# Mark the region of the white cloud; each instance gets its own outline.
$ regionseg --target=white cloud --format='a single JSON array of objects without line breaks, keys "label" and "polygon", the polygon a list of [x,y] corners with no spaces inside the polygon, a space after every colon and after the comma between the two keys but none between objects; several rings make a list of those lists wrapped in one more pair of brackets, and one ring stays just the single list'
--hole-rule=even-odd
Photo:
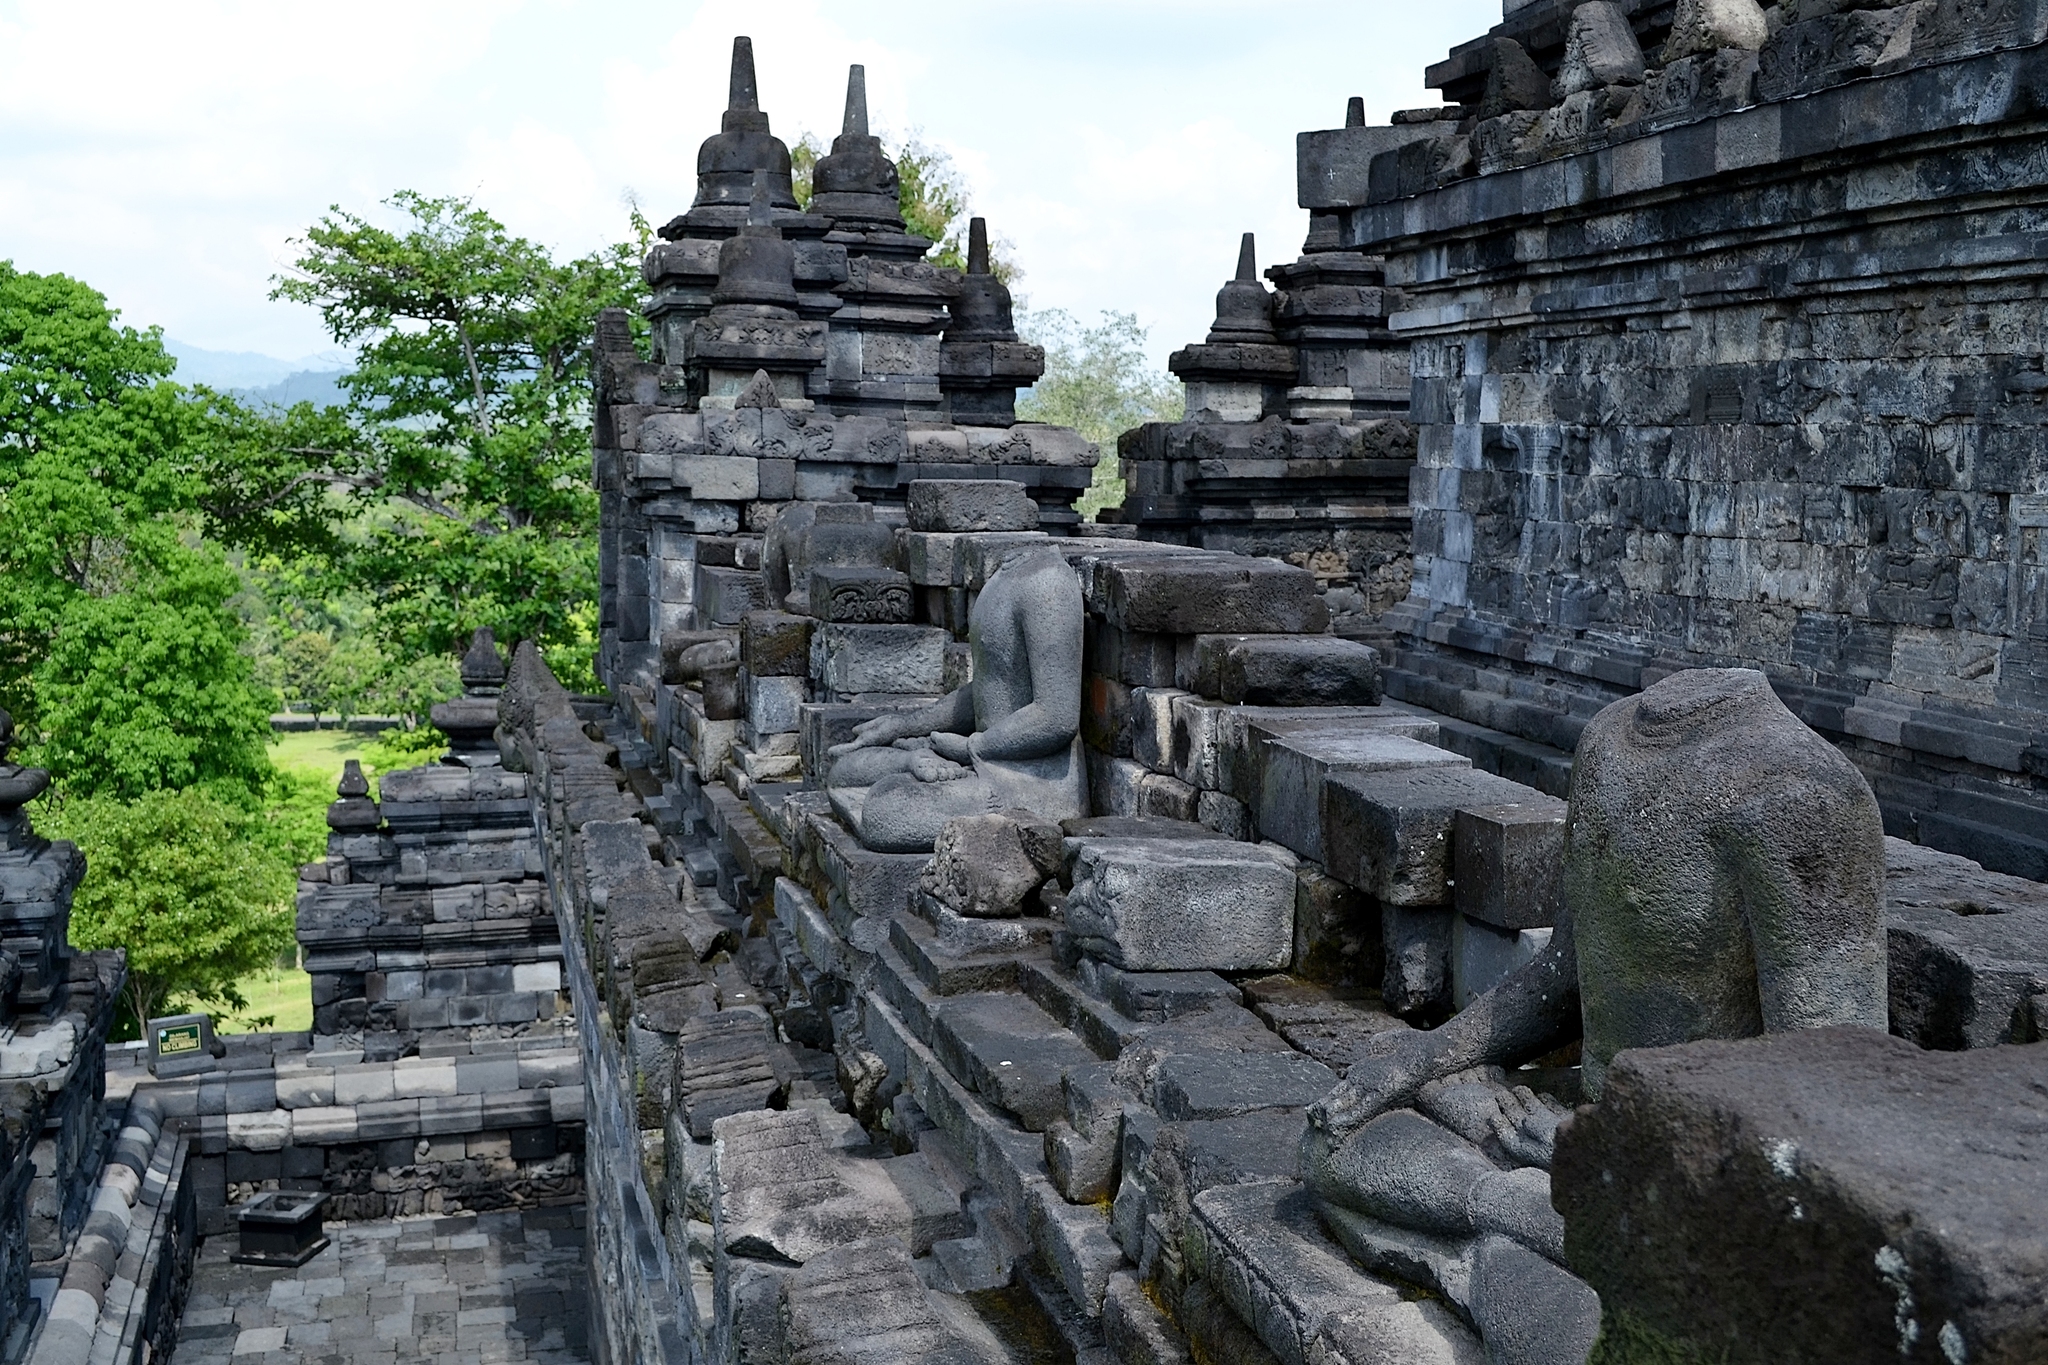
[{"label": "white cloud", "polygon": [[928,5],[775,0],[686,4],[360,0],[353,5],[0,1],[0,249],[22,269],[67,271],[94,283],[136,324],[155,322],[199,346],[297,356],[329,345],[311,311],[265,299],[291,238],[335,202],[360,213],[402,186],[430,194],[471,194],[515,231],[574,254],[621,235],[628,186],[657,223],[689,205],[698,143],[718,127],[733,33],[754,38],[762,102],[780,136],[837,133],[848,62],[865,64],[873,125],[897,136],[913,130],[952,156],[996,233],[1013,243],[1033,306],[1135,311],[1151,327],[1157,356],[1202,335],[1242,230],[1259,233],[1261,265],[1296,253],[1306,222],[1293,205],[1293,132],[1339,121],[1347,94],[1364,93],[1374,118],[1423,99],[1421,67],[1498,19],[1494,0],[1443,0],[1429,8],[1360,0],[1264,4],[1055,0],[931,10]]}]

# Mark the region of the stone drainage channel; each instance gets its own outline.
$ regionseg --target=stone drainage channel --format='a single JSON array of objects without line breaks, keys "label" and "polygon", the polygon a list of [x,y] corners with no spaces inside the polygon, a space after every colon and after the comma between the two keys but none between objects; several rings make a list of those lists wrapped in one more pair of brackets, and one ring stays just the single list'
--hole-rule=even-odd
[{"label": "stone drainage channel", "polygon": [[208,1237],[197,1253],[172,1365],[467,1365],[519,1361],[579,1365],[589,1360],[585,1338],[588,1297],[584,1259],[584,1210],[579,1206],[329,1224],[330,1247],[294,1271],[231,1263],[233,1235]]}]

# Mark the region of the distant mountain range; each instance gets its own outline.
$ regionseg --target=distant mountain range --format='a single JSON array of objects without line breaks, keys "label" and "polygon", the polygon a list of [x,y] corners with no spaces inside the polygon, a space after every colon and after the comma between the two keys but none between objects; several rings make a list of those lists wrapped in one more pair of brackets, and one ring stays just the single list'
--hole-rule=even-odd
[{"label": "distant mountain range", "polygon": [[288,361],[259,353],[210,350],[166,337],[163,347],[178,362],[174,378],[180,383],[201,384],[225,391],[251,402],[287,406],[303,401],[319,406],[342,404],[347,397],[335,382],[348,373],[346,353],[330,352]]}]

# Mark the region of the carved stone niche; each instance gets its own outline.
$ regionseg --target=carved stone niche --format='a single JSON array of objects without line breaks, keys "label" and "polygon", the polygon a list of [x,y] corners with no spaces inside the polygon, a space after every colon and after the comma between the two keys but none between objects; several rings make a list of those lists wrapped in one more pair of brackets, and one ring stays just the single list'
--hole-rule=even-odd
[{"label": "carved stone niche", "polygon": [[809,574],[809,613],[820,621],[850,624],[906,624],[912,621],[913,599],[911,583],[906,575],[896,570],[847,566],[815,566]]}]

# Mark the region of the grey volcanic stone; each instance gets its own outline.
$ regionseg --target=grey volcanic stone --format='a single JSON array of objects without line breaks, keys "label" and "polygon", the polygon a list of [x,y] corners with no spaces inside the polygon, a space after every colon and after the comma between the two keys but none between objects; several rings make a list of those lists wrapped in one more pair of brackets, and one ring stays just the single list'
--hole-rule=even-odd
[{"label": "grey volcanic stone", "polygon": [[1517,802],[1535,793],[1519,784],[1470,768],[1436,769],[1334,774],[1326,781],[1323,805],[1323,845],[1328,872],[1394,906],[1443,906],[1451,902],[1451,828],[1457,810]]},{"label": "grey volcanic stone", "polygon": [[1470,1143],[1411,1110],[1394,1110],[1366,1123],[1326,1166],[1309,1168],[1310,1184],[1322,1198],[1404,1227],[1435,1233],[1463,1235],[1474,1231],[1472,1201],[1479,1182],[1498,1173],[1497,1168]]},{"label": "grey volcanic stone", "polygon": [[1842,755],[1785,709],[1759,672],[1692,669],[1603,710],[1586,728],[1574,761],[1565,897],[1572,908],[1585,1031],[1584,1084],[1595,1097],[1608,1060],[1624,1048],[1847,1023],[1886,1025],[1886,960],[1882,918],[1884,859],[1880,814],[1863,777]]},{"label": "grey volcanic stone", "polygon": [[[933,861],[923,877],[924,890],[961,915],[983,919],[1021,915],[1032,892],[1060,870],[1061,835],[1058,827],[1024,810],[994,815],[964,817],[946,822],[936,843]],[[1022,828],[1029,823],[1034,836],[1027,842]]]},{"label": "grey volcanic stone", "polygon": [[909,1250],[896,1238],[879,1238],[837,1247],[812,1259],[782,1283],[785,1358],[792,1365],[898,1365],[902,1362],[927,1362],[931,1365],[978,1365],[987,1358],[957,1337],[940,1317],[913,1264]]},{"label": "grey volcanic stone", "polygon": [[1640,82],[1645,72],[1645,57],[1621,5],[1611,0],[1595,0],[1579,6],[1572,14],[1564,55],[1552,88],[1559,98],[1609,85]]},{"label": "grey volcanic stone", "polygon": [[1398,734],[1367,728],[1334,727],[1327,729],[1290,729],[1263,739],[1254,738],[1258,781],[1256,817],[1260,833],[1315,862],[1325,859],[1323,801],[1326,780],[1332,773],[1396,771],[1430,768],[1471,768],[1470,760],[1439,747]]},{"label": "grey volcanic stone", "polygon": [[1170,1056],[1160,1061],[1154,1083],[1155,1105],[1161,1117],[1173,1121],[1222,1118],[1268,1109],[1306,1108],[1334,1088],[1339,1078],[1328,1068],[1301,1054],[1248,1054],[1212,1052]]},{"label": "grey volcanic stone", "polygon": [[2048,1207],[2048,1088],[2038,1045],[1931,1054],[1871,1029],[1831,1028],[1623,1053],[1616,1059],[1600,1103],[1581,1110],[1560,1132],[1553,1178],[1570,1260],[1635,1337],[1728,1362],[2030,1361],[2048,1358],[2048,1240],[2041,1236],[2040,1210]]},{"label": "grey volcanic stone", "polygon": [[1129,970],[1271,970],[1286,965],[1292,951],[1295,877],[1292,860],[1279,850],[1221,840],[1104,839],[1079,841],[1072,863],[1072,887],[1065,910],[1067,928],[1081,939],[1087,952]]},{"label": "grey volcanic stone", "polygon": [[1384,905],[1380,914],[1384,960],[1381,990],[1386,1009],[1403,1018],[1440,1015],[1450,1006],[1453,982],[1451,961],[1456,913],[1440,907]]},{"label": "grey volcanic stone", "polygon": [[1762,47],[1769,35],[1768,21],[1756,0],[1679,0],[1661,59],[1665,65],[1694,54],[1710,54],[1722,49],[1739,49],[1753,52]]},{"label": "grey volcanic stone", "polygon": [[1377,705],[1381,699],[1379,652],[1362,643],[1323,636],[1250,637],[1228,646],[1218,668],[1219,699],[1231,703],[1260,706]]},{"label": "grey volcanic stone", "polygon": [[1008,532],[1036,530],[1039,512],[1023,484],[1007,480],[918,480],[912,480],[908,488],[908,517],[911,530],[921,532]]},{"label": "grey volcanic stone", "polygon": [[1234,632],[1319,633],[1328,627],[1329,615],[1310,572],[1272,560],[1184,554],[1131,559],[1103,565],[1104,616],[1118,630],[1184,635]]},{"label": "grey volcanic stone", "polygon": [[1554,926],[1557,920],[1564,855],[1567,806],[1563,800],[1532,791],[1524,801],[1462,809],[1455,814],[1452,829],[1453,905],[1466,916],[1502,929],[1519,930]]},{"label": "grey volcanic stone", "polygon": [[1558,1265],[1503,1237],[1490,1235],[1479,1242],[1473,1255],[1470,1312],[1487,1347],[1488,1360],[1499,1365],[1584,1365],[1602,1326],[1601,1301],[1590,1286]]},{"label": "grey volcanic stone", "polygon": [[2048,1029],[2048,885],[1987,871],[1969,860],[1889,838],[1885,841],[1890,1030],[1922,1047],[1948,1050],[2040,1041]]},{"label": "grey volcanic stone", "polygon": [[741,620],[740,658],[748,673],[755,677],[808,676],[809,640],[813,621],[808,617],[777,611],[748,612]]}]

